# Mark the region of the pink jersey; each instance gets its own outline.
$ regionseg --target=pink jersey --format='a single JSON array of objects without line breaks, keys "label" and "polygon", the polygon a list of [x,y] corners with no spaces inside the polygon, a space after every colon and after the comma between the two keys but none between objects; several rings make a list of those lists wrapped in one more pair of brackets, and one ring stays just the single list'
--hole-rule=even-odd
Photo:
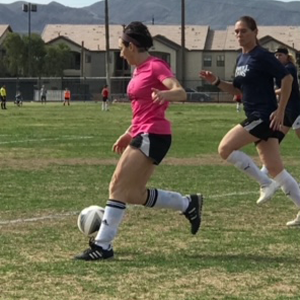
[{"label": "pink jersey", "polygon": [[167,134],[171,134],[171,124],[165,117],[165,112],[169,105],[169,101],[161,105],[154,103],[151,96],[153,87],[160,90],[168,90],[162,83],[166,78],[174,77],[174,75],[166,62],[160,59],[150,56],[144,63],[134,69],[133,76],[127,87],[127,92],[131,103],[133,114],[131,133],[133,137],[134,137],[141,133]]}]

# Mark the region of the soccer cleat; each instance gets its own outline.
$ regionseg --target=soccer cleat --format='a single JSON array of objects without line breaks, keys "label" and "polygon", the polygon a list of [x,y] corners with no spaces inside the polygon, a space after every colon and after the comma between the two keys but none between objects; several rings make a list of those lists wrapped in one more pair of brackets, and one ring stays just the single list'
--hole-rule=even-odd
[{"label": "soccer cleat", "polygon": [[270,200],[272,197],[280,187],[276,181],[272,180],[272,182],[267,186],[261,187],[260,190],[260,196],[256,203],[258,204],[262,204]]},{"label": "soccer cleat", "polygon": [[102,260],[113,258],[114,254],[112,247],[107,250],[105,250],[100,246],[96,245],[93,240],[90,240],[89,243],[90,248],[87,249],[82,253],[75,256],[74,259],[81,260],[89,261]]},{"label": "soccer cleat", "polygon": [[190,195],[186,196],[189,200],[190,202],[188,207],[186,211],[183,213],[187,219],[188,219],[191,224],[191,232],[192,234],[196,234],[200,228],[202,215],[203,197],[201,194],[193,194],[195,195]]},{"label": "soccer cleat", "polygon": [[286,223],[286,225],[290,227],[295,226],[300,226],[300,211],[299,211],[295,219]]}]

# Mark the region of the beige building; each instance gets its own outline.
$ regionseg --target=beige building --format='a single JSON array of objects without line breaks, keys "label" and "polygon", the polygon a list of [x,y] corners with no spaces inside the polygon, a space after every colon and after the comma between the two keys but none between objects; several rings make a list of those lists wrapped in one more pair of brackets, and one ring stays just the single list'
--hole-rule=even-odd
[{"label": "beige building", "polygon": [[8,25],[1,25],[0,23],[0,60],[3,57],[4,53],[4,52],[1,46],[3,43],[5,39],[8,34],[8,33],[12,32],[12,30],[10,26]]},{"label": "beige building", "polygon": [[[185,48],[183,54],[181,44],[181,25],[147,25],[154,39],[154,44],[150,51],[150,53],[167,61],[171,66],[177,78],[187,87],[195,88],[202,85],[197,73],[203,69],[211,70],[223,79],[229,80],[233,78],[236,59],[240,51],[239,46],[234,35],[234,26],[228,26],[226,30],[212,30],[209,26],[187,25],[185,29]],[[41,36],[47,45],[53,45],[61,43],[67,44],[71,48],[73,58],[69,68],[64,71],[66,77],[106,77],[105,25],[69,25],[55,24],[45,26]],[[300,51],[300,26],[260,26],[258,37],[261,45],[273,52],[280,46],[287,47],[291,53],[298,58]],[[110,77],[117,77],[130,76],[132,70],[120,56],[118,45],[118,40],[122,33],[123,25],[109,25],[110,35]],[[12,31],[9,25],[0,25],[0,55],[2,55],[1,46],[7,34]],[[181,62],[184,57],[184,64]]]},{"label": "beige building", "polygon": [[[234,26],[228,26],[226,30],[211,30],[209,26],[187,25],[185,32],[185,46],[184,55],[182,54],[181,39],[181,27],[177,26],[147,25],[154,39],[154,45],[149,51],[154,55],[163,58],[170,64],[174,72],[179,80],[184,80],[184,84],[189,87],[194,87],[199,86],[199,82],[198,74],[201,69],[211,70],[222,78],[229,80],[233,78],[236,59],[240,51],[239,46],[234,35]],[[47,44],[64,43],[68,44],[73,53],[74,61],[74,66],[65,71],[65,76],[105,77],[105,25],[63,25],[55,24],[53,25],[47,25],[42,33],[42,37]],[[290,26],[260,26],[258,37],[261,45],[271,51],[275,51],[278,47],[283,46],[288,48],[290,52],[296,56],[300,53],[300,27]],[[119,57],[118,40],[122,33],[123,29],[122,25],[110,25],[110,68],[111,76],[130,76],[132,70],[127,65],[125,61]],[[184,66],[182,63],[183,56],[185,61]]]}]

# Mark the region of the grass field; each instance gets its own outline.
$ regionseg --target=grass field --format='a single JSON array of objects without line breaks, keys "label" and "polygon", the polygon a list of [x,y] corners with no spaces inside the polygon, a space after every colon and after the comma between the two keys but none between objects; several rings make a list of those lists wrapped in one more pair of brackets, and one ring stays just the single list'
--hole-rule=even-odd
[{"label": "grass field", "polygon": [[[108,184],[118,157],[110,149],[116,139],[130,124],[131,114],[130,105],[118,104],[112,106],[110,112],[101,112],[100,104],[90,103],[74,103],[69,108],[53,102],[46,105],[26,103],[20,108],[8,103],[8,111],[0,110],[0,164],[1,168],[0,203],[0,299],[6,300],[17,299],[40,300],[119,299],[123,300],[146,299],[210,300],[215,299],[238,300],[300,300],[300,264],[299,229],[286,228],[285,223],[295,217],[297,211],[292,202],[279,191],[271,202],[261,207],[256,205],[259,187],[255,182],[221,160],[217,154],[218,143],[227,130],[244,118],[243,113],[236,113],[234,105],[201,105],[175,104],[170,107],[168,117],[173,123],[174,136],[172,149],[151,180],[148,186],[177,191],[182,193],[199,192],[204,193],[205,201],[201,232],[195,236],[190,236],[188,221],[176,212],[164,210],[153,210],[130,205],[114,245],[115,260],[101,262],[84,262],[72,260],[73,255],[87,248],[87,240],[77,229],[77,214],[83,208],[93,204],[106,205]],[[282,145],[282,152],[287,169],[300,181],[300,144],[292,131]],[[257,159],[255,150],[252,145],[244,149],[247,153]]]}]

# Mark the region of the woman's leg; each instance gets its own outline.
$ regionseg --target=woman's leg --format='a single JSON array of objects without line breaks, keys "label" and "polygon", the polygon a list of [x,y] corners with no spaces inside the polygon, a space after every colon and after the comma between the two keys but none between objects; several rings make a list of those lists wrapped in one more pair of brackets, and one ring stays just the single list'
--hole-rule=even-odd
[{"label": "woman's leg", "polygon": [[[283,135],[282,139],[279,140],[279,144],[281,144],[282,141],[291,128],[291,127],[286,126],[282,126],[280,130],[284,135]],[[269,172],[266,166],[264,165],[262,165],[261,171],[267,175],[269,175]],[[300,135],[300,131],[299,129],[299,133]]]},{"label": "woman's leg", "polygon": [[258,181],[261,186],[267,185],[272,182],[266,175],[262,173],[251,158],[248,155],[238,150],[251,143],[258,141],[258,139],[245,130],[241,125],[237,125],[228,132],[221,141],[219,147],[219,153],[222,158],[227,161],[233,164],[237,168],[251,177]]},{"label": "woman's leg", "polygon": [[273,196],[277,189],[276,183],[270,179],[267,175],[260,171],[260,170],[251,158],[247,155],[239,150],[244,146],[251,143],[257,142],[259,138],[257,138],[251,134],[245,129],[241,125],[237,125],[226,134],[220,143],[219,148],[219,153],[222,158],[228,162],[233,164],[237,168],[246,174],[254,179],[259,183],[261,187],[260,192],[260,196],[257,202],[265,201]]},{"label": "woman's leg", "polygon": [[[200,228],[201,218],[202,197],[197,195],[183,196],[176,192],[166,191],[155,189],[147,189],[146,185],[154,171],[155,167],[152,160],[146,156],[138,149],[128,146],[120,158],[111,181],[109,191],[109,199],[106,205],[102,223],[95,239],[95,245],[100,249],[96,250],[101,253],[111,253],[112,249],[111,246],[114,238],[123,219],[127,203],[143,205],[154,208],[167,208],[182,211],[191,223],[191,230],[194,235]],[[89,258],[84,253],[75,258],[90,260],[108,258],[102,257]],[[92,251],[93,252],[93,245],[91,245]]]},{"label": "woman's leg", "polygon": [[298,208],[300,208],[300,191],[299,186],[297,182],[284,168],[280,155],[280,146],[277,139],[271,138],[266,141],[262,141],[257,145],[257,149],[261,160],[268,170],[270,174],[281,188],[286,195],[291,198],[291,200],[295,203]]}]

